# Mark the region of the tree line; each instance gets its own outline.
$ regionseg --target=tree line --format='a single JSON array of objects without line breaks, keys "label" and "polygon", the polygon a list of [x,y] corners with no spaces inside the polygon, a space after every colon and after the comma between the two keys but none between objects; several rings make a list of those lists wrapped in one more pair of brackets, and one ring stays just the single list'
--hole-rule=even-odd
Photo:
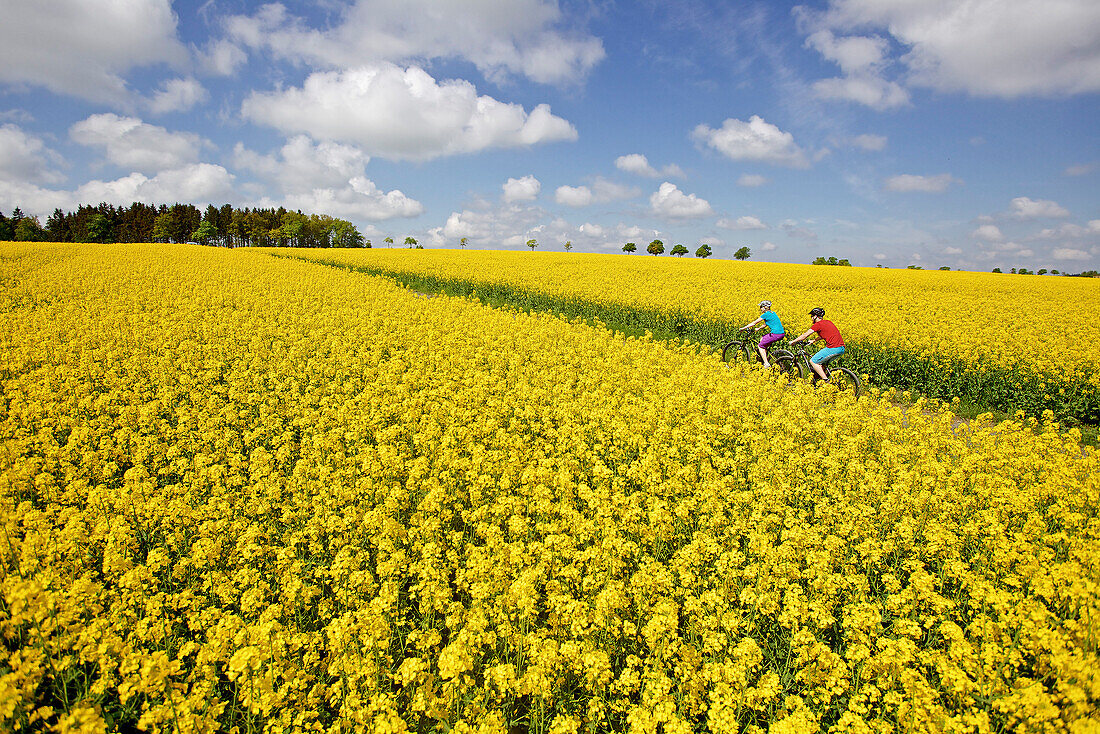
[{"label": "tree line", "polygon": [[[647,252],[655,256],[663,254],[665,250],[664,243],[661,239],[653,239],[646,248]],[[707,244],[702,244],[695,252],[696,257],[705,259],[713,254],[712,248]],[[748,259],[751,255],[751,250],[747,246],[743,246],[734,253],[734,258],[742,261]],[[670,254],[680,257],[689,253],[689,249],[682,244],[677,244],[670,249]],[[637,252],[637,244],[628,241],[622,248],[623,252],[632,253]]]},{"label": "tree line", "polygon": [[210,205],[203,212],[192,204],[152,205],[135,202],[128,207],[101,203],[97,206],[80,205],[74,213],[56,209],[43,226],[36,216],[27,216],[17,207],[9,218],[0,213],[0,241],[34,241],[100,243],[125,242],[187,242],[226,247],[257,246],[314,247],[368,247],[372,246],[351,222],[322,214],[311,214],[279,208],[237,208],[228,204],[218,207]]}]

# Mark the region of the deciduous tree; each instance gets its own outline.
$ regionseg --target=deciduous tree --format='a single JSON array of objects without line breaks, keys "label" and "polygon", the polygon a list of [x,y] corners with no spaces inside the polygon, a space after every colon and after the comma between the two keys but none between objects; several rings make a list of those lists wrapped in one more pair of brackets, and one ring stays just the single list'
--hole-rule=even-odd
[{"label": "deciduous tree", "polygon": [[25,216],[20,218],[14,228],[14,241],[38,242],[45,240],[45,232],[42,228],[36,216]]},{"label": "deciduous tree", "polygon": [[191,239],[203,245],[208,245],[212,239],[218,236],[217,229],[213,223],[205,218],[199,225],[194,232],[191,233]]},{"label": "deciduous tree", "polygon": [[340,219],[335,219],[331,224],[330,239],[333,247],[346,248],[370,247],[369,241],[364,242],[362,235],[358,230],[351,222]]}]

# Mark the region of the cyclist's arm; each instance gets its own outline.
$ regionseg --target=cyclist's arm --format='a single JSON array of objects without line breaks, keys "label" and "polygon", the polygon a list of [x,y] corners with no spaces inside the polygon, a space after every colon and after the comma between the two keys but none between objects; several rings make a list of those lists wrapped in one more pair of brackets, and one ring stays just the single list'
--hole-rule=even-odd
[{"label": "cyclist's arm", "polygon": [[[805,339],[811,335],[817,333],[812,329],[810,329],[805,332],[797,337],[792,339],[790,343],[794,343],[799,342]],[[820,337],[814,337],[816,338],[810,341],[813,341]]]},{"label": "cyclist's arm", "polygon": [[747,330],[752,328],[762,323],[764,319],[760,318],[757,319],[744,326],[739,330]]}]

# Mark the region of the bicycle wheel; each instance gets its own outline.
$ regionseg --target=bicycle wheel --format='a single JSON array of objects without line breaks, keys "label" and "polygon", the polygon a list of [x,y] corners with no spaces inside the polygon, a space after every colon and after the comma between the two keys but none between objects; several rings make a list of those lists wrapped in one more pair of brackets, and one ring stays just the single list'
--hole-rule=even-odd
[{"label": "bicycle wheel", "polygon": [[722,347],[722,361],[728,363],[739,361],[748,361],[750,358],[748,351],[744,342],[737,340],[729,342]]},{"label": "bicycle wheel", "polygon": [[859,377],[854,371],[840,366],[826,370],[831,382],[840,391],[850,392],[853,396],[859,397],[861,385]]},{"label": "bicycle wheel", "polygon": [[800,362],[792,355],[785,352],[781,352],[772,355],[771,361],[776,367],[781,375],[785,377],[789,383],[790,383],[802,378],[802,372]]}]

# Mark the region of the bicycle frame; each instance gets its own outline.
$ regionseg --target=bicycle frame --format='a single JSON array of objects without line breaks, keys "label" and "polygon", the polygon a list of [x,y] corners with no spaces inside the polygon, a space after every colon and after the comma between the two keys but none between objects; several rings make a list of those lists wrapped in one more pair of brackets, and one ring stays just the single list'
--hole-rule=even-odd
[{"label": "bicycle frame", "polygon": [[[797,363],[798,375],[799,379],[805,378],[808,374],[812,379],[810,380],[816,385],[820,378],[810,365],[811,357],[804,347],[803,342],[795,344],[788,344],[789,351],[784,351],[784,355],[788,356]],[[847,379],[854,394],[858,397],[861,390],[861,382],[858,375],[854,371],[835,363],[841,355],[836,355],[819,364],[824,368],[827,379],[831,379],[835,370]]]},{"label": "bicycle frame", "polygon": [[[738,336],[716,348],[721,350],[723,361],[733,361],[726,355],[730,354],[730,349],[734,348],[749,361],[760,361],[758,350],[758,340],[755,335],[761,326],[757,329],[751,330],[738,330]],[[780,347],[787,335],[766,346],[765,350],[770,358],[788,353]]]}]

